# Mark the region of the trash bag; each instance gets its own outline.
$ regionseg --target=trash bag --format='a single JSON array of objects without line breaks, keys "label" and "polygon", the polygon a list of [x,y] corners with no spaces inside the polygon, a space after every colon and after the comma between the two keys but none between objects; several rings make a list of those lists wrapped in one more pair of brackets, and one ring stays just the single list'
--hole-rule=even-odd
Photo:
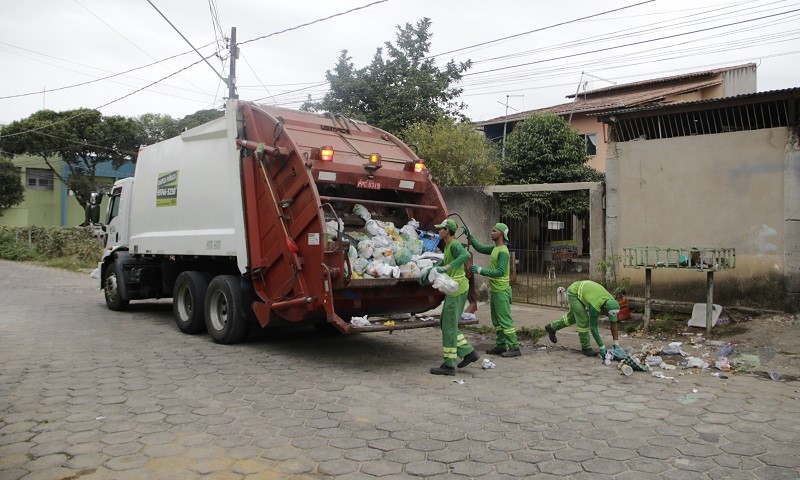
[{"label": "trash bag", "polygon": [[359,242],[357,249],[359,257],[367,260],[373,257],[374,251],[374,243],[370,240],[363,240]]},{"label": "trash bag", "polygon": [[384,228],[377,221],[373,220],[368,220],[365,226],[367,233],[373,237],[386,237],[389,235]]},{"label": "trash bag", "polygon": [[421,275],[421,271],[417,265],[413,262],[409,262],[399,266],[400,272],[400,278],[416,278]]},{"label": "trash bag", "polygon": [[371,215],[367,208],[360,204],[356,204],[353,208],[353,214],[354,214],[362,218],[366,222],[371,221]]},{"label": "trash bag", "polygon": [[401,266],[406,264],[410,262],[412,257],[412,254],[407,248],[403,247],[398,250],[394,255],[394,259],[396,264]]},{"label": "trash bag", "polygon": [[424,249],[424,245],[422,241],[417,238],[410,238],[405,241],[404,246],[406,248],[414,255],[420,255]]},{"label": "trash bag", "polygon": [[352,261],[352,270],[360,276],[363,275],[367,268],[369,264],[368,260],[362,257],[359,257]]},{"label": "trash bag", "polygon": [[433,287],[446,295],[452,295],[457,291],[459,286],[457,282],[450,277],[445,273],[438,273],[435,268],[430,270],[429,277]]}]

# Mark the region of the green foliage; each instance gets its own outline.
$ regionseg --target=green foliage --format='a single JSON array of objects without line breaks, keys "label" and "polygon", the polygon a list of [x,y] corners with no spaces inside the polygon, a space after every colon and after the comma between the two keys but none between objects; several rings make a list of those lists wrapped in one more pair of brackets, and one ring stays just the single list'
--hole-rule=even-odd
[{"label": "green foliage", "polygon": [[79,227],[0,227],[0,258],[19,261],[34,260],[59,267],[72,266],[68,269],[91,268],[96,264],[102,253],[102,245],[99,240],[93,237],[91,229]]},{"label": "green foliage", "polygon": [[22,184],[21,173],[19,169],[8,159],[4,157],[0,157],[0,216],[2,216],[2,210],[12,207],[20,203],[24,200],[24,188]]},{"label": "green foliage", "polygon": [[650,333],[666,333],[675,332],[681,324],[675,321],[670,313],[664,313],[652,320],[649,329]]},{"label": "green foliage", "polygon": [[[85,209],[91,192],[98,189],[95,179],[96,165],[110,160],[115,169],[135,158],[139,146],[145,139],[144,129],[138,121],[120,116],[104,116],[97,110],[83,109],[59,112],[41,110],[24,119],[14,122],[3,128],[3,134],[0,138],[0,149],[15,155],[26,154],[42,157],[59,180],[70,188],[81,207]],[[63,160],[68,172],[65,177],[59,168],[54,168],[53,160]]]},{"label": "green foliage", "polygon": [[617,267],[622,261],[622,256],[616,253],[606,257],[598,263],[597,268],[598,272],[602,274],[604,287],[615,297],[627,294],[627,290],[631,282],[630,278],[626,277],[619,277],[617,273]]},{"label": "green foliage", "polygon": [[402,135],[405,141],[416,146],[420,157],[426,160],[427,167],[439,185],[444,187],[461,186],[482,186],[494,184],[499,177],[500,172],[497,164],[498,154],[496,147],[490,142],[469,123],[455,122],[449,118],[441,117],[435,124],[415,123],[405,130]]},{"label": "green foliage", "polygon": [[323,111],[361,119],[372,125],[390,132],[399,133],[415,123],[435,123],[440,116],[460,117],[465,104],[456,101],[462,90],[451,86],[471,65],[470,61],[457,64],[451,60],[442,68],[437,67],[434,60],[426,57],[431,44],[430,19],[424,18],[414,25],[407,23],[402,27],[398,26],[396,43],[385,42],[384,48],[378,48],[371,63],[364,68],[356,69],[346,50],[342,51],[335,67],[325,73],[331,89],[320,102],[314,102],[310,100],[303,105],[304,110]]},{"label": "green foliage", "polygon": [[[584,164],[588,160],[584,141],[563,118],[551,113],[543,115],[534,114],[517,124],[514,131],[506,137],[506,157],[502,167],[502,184],[510,185],[552,183],[602,181],[605,175]],[[554,202],[552,196],[545,193],[501,194],[500,201],[505,215],[515,218],[525,217],[529,208],[545,209],[552,210],[555,214],[567,213],[579,215],[588,211],[589,204],[588,195],[585,191],[558,195],[558,201]]]},{"label": "green foliage", "polygon": [[225,111],[216,109],[207,109],[203,110],[200,110],[192,114],[185,116],[184,118],[177,122],[177,126],[178,134],[186,129],[190,129],[219,118],[225,115]]},{"label": "green foliage", "polygon": [[178,126],[178,121],[167,115],[147,113],[136,118],[140,124],[145,136],[144,145],[149,145],[171,138],[180,134],[180,130]]}]

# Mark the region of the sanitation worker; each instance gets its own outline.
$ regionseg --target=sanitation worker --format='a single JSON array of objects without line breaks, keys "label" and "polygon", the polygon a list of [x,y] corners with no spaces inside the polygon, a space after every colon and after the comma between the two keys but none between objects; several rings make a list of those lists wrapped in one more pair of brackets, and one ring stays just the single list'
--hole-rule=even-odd
[{"label": "sanitation worker", "polygon": [[462,244],[455,240],[455,233],[458,227],[455,221],[451,219],[447,219],[440,224],[435,225],[444,244],[444,259],[436,268],[439,273],[445,273],[458,283],[459,287],[454,294],[445,297],[441,317],[442,340],[444,361],[442,365],[430,369],[430,373],[436,375],[455,375],[455,370],[457,358],[464,358],[457,366],[463,368],[479,359],[478,355],[459,330],[459,322],[464,309],[469,287],[464,268],[464,264],[470,256]]},{"label": "sanitation worker", "polygon": [[606,348],[598,329],[598,318],[603,307],[607,311],[611,327],[614,348],[619,347],[619,330],[617,322],[617,317],[620,307],[618,302],[602,285],[590,280],[583,280],[572,283],[568,288],[566,293],[569,306],[569,311],[558,320],[544,327],[551,342],[557,343],[556,332],[564,327],[575,324],[579,336],[582,352],[585,356],[595,356],[599,353],[594,351],[590,348],[589,331],[600,349],[601,354],[605,355]]},{"label": "sanitation worker", "polygon": [[473,273],[487,277],[490,288],[490,310],[492,323],[496,332],[496,346],[485,353],[496,355],[500,354],[504,357],[515,357],[521,355],[515,326],[510,313],[510,307],[512,292],[509,279],[510,271],[510,254],[507,246],[509,227],[503,223],[496,223],[491,232],[490,237],[494,244],[484,245],[478,242],[465,227],[466,233],[471,246],[475,248],[479,253],[490,255],[489,267],[485,268],[475,265],[471,267]]}]

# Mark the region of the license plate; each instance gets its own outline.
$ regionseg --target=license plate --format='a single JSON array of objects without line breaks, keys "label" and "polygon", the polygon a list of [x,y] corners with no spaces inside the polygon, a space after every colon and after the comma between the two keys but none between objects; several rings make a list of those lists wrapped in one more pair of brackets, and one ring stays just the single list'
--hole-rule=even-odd
[{"label": "license plate", "polygon": [[382,188],[380,182],[370,179],[359,179],[357,183],[357,188],[374,189],[378,190]]}]

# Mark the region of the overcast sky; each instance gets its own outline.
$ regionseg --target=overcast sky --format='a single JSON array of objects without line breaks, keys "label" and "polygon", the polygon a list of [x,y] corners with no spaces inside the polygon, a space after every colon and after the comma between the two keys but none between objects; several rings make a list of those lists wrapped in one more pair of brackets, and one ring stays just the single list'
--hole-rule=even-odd
[{"label": "overcast sky", "polygon": [[[658,0],[558,1],[390,0],[307,26],[254,41],[247,41],[375,2],[371,0],[208,0],[150,0],[203,55],[211,55],[236,26],[242,53],[236,66],[239,98],[296,108],[310,95],[317,100],[325,93],[325,71],[333,67],[341,50],[348,49],[356,68],[366,66],[382,42],[395,40],[398,25],[430,17],[433,37],[430,52],[441,66],[450,59],[475,63],[461,82],[467,116],[476,121],[492,118],[508,113],[560,104],[578,90],[751,62],[758,63],[758,91],[800,87],[800,1],[748,0]],[[148,88],[152,84],[199,61],[199,57],[147,0],[0,0],[0,52],[3,68],[0,95],[0,124],[22,119],[43,108],[59,111],[83,107],[98,108],[106,115],[137,116],[146,113],[166,114],[179,118],[201,109],[221,106],[228,90],[217,75],[228,76],[228,62],[212,56],[210,66],[201,62]],[[133,69],[130,73],[98,80]],[[218,22],[211,19],[216,9]]]}]

